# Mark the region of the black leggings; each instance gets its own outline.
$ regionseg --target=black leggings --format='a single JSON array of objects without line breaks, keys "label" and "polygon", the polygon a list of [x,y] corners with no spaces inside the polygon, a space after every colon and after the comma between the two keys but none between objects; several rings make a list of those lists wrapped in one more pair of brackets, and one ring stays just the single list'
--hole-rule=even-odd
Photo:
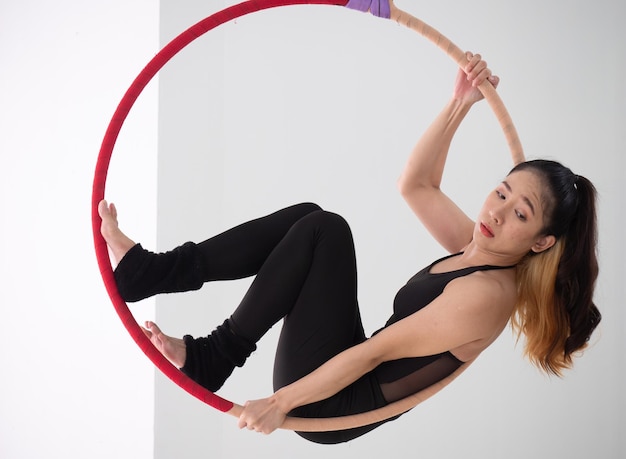
[{"label": "black leggings", "polygon": [[356,297],[356,266],[352,236],[347,223],[338,215],[323,211],[310,203],[289,208],[240,226],[199,245],[207,260],[207,265],[215,268],[209,278],[219,278],[227,272],[230,278],[256,273],[256,278],[230,319],[237,333],[255,343],[275,324],[284,318],[276,355],[274,370],[274,389],[276,390],[305,376],[342,351],[365,340]]},{"label": "black leggings", "polygon": [[[182,287],[178,290],[187,290],[200,287],[202,282],[243,278],[256,275],[249,289],[229,320],[234,333],[255,344],[274,325],[284,318],[275,358],[273,380],[275,390],[296,381],[311,372],[342,351],[366,340],[357,302],[357,280],[354,247],[351,231],[345,220],[336,214],[321,210],[319,206],[307,203],[293,206],[238,226],[196,245],[199,253],[193,262],[187,262],[198,278],[194,288]],[[371,410],[386,404],[374,375],[369,373],[331,398],[296,409],[290,414],[305,417],[326,417],[347,415]],[[377,424],[347,431],[298,434],[312,441],[322,443],[339,443],[355,438],[375,428]],[[171,265],[183,270],[179,261]]]}]

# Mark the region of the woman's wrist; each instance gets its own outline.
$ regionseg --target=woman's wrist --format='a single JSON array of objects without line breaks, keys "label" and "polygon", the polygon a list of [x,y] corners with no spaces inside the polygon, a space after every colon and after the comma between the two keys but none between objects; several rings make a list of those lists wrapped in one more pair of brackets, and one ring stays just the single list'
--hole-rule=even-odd
[{"label": "woman's wrist", "polygon": [[286,414],[296,407],[294,404],[289,401],[288,389],[286,389],[287,385],[286,387],[280,389],[273,394],[270,398],[276,406],[282,413]]},{"label": "woman's wrist", "polygon": [[446,123],[447,124],[446,129],[452,127],[455,133],[459,125],[469,112],[474,103],[475,102],[459,97],[455,97],[453,96],[448,103],[447,110],[447,114],[445,115]]},{"label": "woman's wrist", "polygon": [[459,110],[464,110],[466,113],[473,106],[476,101],[470,100],[467,99],[461,96],[453,95],[449,103],[456,109]]}]

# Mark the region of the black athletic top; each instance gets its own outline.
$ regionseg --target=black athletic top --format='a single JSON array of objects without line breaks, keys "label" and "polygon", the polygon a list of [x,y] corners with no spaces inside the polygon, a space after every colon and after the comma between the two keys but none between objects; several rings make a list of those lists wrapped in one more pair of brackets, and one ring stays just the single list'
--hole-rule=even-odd
[{"label": "black athletic top", "polygon": [[[376,409],[416,393],[447,377],[464,363],[448,351],[437,355],[401,359],[385,362],[352,384],[328,399],[298,408],[292,411],[291,415],[307,417],[332,417],[360,413]],[[418,311],[430,303],[441,294],[448,283],[453,280],[479,271],[510,268],[487,265],[466,268],[444,273],[431,273],[431,268],[441,261],[460,254],[454,254],[437,260],[412,277],[398,292],[394,300],[393,314],[386,323],[386,327]],[[370,425],[341,431],[323,432],[298,432],[299,435],[313,442],[329,444],[348,441],[358,437],[399,416]]]},{"label": "black athletic top", "polygon": [[[411,395],[445,378],[461,366],[463,363],[448,351],[436,355],[395,360],[383,363],[374,370],[384,396],[389,403]],[[447,256],[437,260],[419,272],[408,281],[406,285],[399,290],[394,300],[393,314],[384,326],[386,327],[418,311],[430,303],[442,293],[448,283],[453,280],[479,271],[510,268],[510,266],[498,266],[486,265],[470,267],[443,273],[431,273],[432,266],[444,260],[461,254]]]}]

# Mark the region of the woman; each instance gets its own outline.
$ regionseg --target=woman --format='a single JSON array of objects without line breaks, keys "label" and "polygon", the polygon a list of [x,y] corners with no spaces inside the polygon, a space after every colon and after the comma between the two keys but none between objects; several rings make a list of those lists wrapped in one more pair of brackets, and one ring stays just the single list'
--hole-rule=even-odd
[{"label": "woman", "polygon": [[[304,417],[330,417],[369,411],[415,393],[453,373],[461,364],[475,358],[497,338],[509,320],[527,339],[526,352],[532,361],[549,373],[559,374],[571,365],[573,353],[583,349],[601,317],[591,298],[597,276],[595,194],[593,184],[558,163],[547,161],[520,162],[486,199],[475,223],[439,190],[450,141],[471,106],[483,97],[477,87],[486,79],[496,87],[498,82],[479,55],[467,54],[467,66],[459,71],[452,98],[419,141],[409,159],[399,183],[403,197],[430,232],[452,255],[436,261],[413,277],[396,295],[393,315],[382,329],[366,339],[357,304],[354,247],[349,227],[343,219],[312,204],[299,204],[241,225],[201,243],[187,243],[165,254],[149,253],[118,230],[116,207],[101,202],[102,233],[118,265],[115,274],[121,296],[131,302],[159,293],[195,290],[208,281],[257,276],[234,313],[207,337],[176,339],[163,334],[155,324],[147,321],[145,331],[157,348],[186,374],[211,391],[218,390],[236,367],[241,366],[256,348],[256,343],[277,321],[284,320],[275,359],[274,376],[275,393],[270,398],[247,402],[238,426],[267,433],[280,427],[287,414]],[[351,440],[377,427],[381,423],[338,432],[300,433],[303,437],[318,443],[336,443]]]}]

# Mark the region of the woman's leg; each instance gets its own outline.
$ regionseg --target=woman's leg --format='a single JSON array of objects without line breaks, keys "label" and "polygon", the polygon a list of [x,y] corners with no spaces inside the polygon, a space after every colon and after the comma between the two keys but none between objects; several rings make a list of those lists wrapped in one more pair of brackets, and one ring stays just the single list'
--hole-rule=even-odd
[{"label": "woman's leg", "polygon": [[[187,354],[186,363],[182,370],[193,379],[212,390],[220,386],[236,366],[240,366],[254,348],[254,344],[275,324],[285,318],[277,350],[274,373],[274,386],[278,388],[290,383],[309,373],[340,352],[365,339],[356,299],[356,267],[352,237],[347,223],[336,214],[320,211],[311,213],[297,221],[266,259],[245,296],[231,317],[208,337],[194,340],[189,337],[185,338]],[[221,358],[227,348],[230,355],[216,364],[216,355]]]},{"label": "woman's leg", "polygon": [[[257,339],[279,318],[285,316],[277,348],[274,366],[274,390],[278,389],[294,382],[307,375],[344,350],[366,340],[357,303],[357,272],[352,235],[347,223],[337,215],[326,212],[315,212],[301,219],[291,230],[262,268],[246,296],[229,321],[248,339]],[[290,415],[305,417],[328,417],[354,414],[377,408],[385,404],[377,382],[371,375],[366,375],[329,399],[295,409]],[[335,432],[297,433],[310,441],[329,444],[345,442],[365,434],[383,423]],[[276,308],[270,315],[260,313]],[[285,305],[284,309],[277,307],[282,300]],[[294,289],[290,294],[287,286]]]},{"label": "woman's leg", "polygon": [[268,258],[239,306],[231,316],[230,321],[236,333],[255,343],[277,322],[284,319],[276,355],[274,374],[274,384],[277,389],[294,381],[309,373],[340,352],[365,339],[357,302],[357,278],[353,239],[349,226],[342,217],[332,213],[320,211],[308,215],[297,222]]},{"label": "woman's leg", "polygon": [[114,206],[109,210],[105,203],[100,212],[103,220],[102,233],[110,247],[114,257],[121,259],[114,273],[119,292],[125,301],[134,302],[161,293],[179,292],[199,289],[206,281],[244,278],[256,274],[265,260],[295,222],[309,213],[319,210],[319,206],[308,203],[295,205],[266,216],[240,225],[199,244],[188,242],[166,253],[155,253],[147,251],[124,235],[117,226],[117,220]]},{"label": "woman's leg", "polygon": [[258,274],[246,295],[232,317],[207,337],[195,340],[185,336],[186,356],[183,371],[211,390],[217,390],[235,366],[239,366],[255,348],[255,344],[277,321],[286,318],[278,348],[275,369],[275,384],[279,387],[299,379],[341,351],[365,339],[356,301],[356,270],[352,235],[346,222],[337,215],[321,211],[315,204],[301,204],[241,225],[199,244],[188,243],[166,254],[152,254],[135,245],[122,259],[116,271],[117,280],[128,297],[143,298],[159,292],[190,290],[209,280],[232,279]]}]

